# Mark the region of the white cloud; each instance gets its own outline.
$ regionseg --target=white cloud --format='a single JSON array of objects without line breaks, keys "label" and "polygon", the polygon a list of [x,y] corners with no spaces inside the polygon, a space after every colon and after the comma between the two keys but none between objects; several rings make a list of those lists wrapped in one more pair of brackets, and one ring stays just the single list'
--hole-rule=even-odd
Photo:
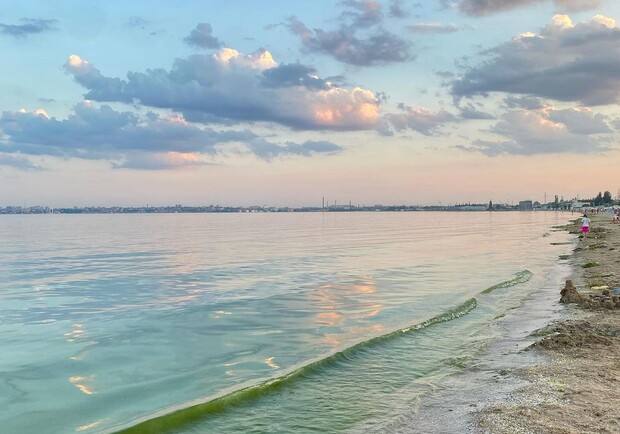
[{"label": "white cloud", "polygon": [[595,9],[603,4],[603,0],[554,0],[554,3],[560,8],[568,12],[572,12]]},{"label": "white cloud", "polygon": [[18,153],[4,153],[0,152],[0,166],[3,166],[24,171],[38,171],[43,170],[43,168],[34,164],[27,158],[23,156]]},{"label": "white cloud", "polygon": [[390,114],[384,115],[384,125],[382,133],[388,135],[393,134],[394,131],[399,132],[409,130],[413,130],[425,135],[433,135],[437,133],[442,125],[456,120],[455,116],[445,110],[441,110],[436,113],[424,108],[415,108],[402,105],[400,106],[404,113]]},{"label": "white cloud", "polygon": [[545,112],[549,119],[554,122],[558,122],[564,124],[570,133],[586,135],[607,133],[611,132],[608,122],[610,118],[601,114],[596,114],[589,108],[579,107],[581,108],[572,108],[560,110],[547,109]]},{"label": "white cloud", "polygon": [[408,27],[412,32],[417,33],[440,34],[453,33],[458,31],[459,29],[457,25],[450,23],[451,24],[439,23],[417,23]]},{"label": "white cloud", "polygon": [[[441,0],[445,7],[456,7],[462,12],[468,15],[477,16],[489,15],[523,7],[531,6],[543,3],[549,3],[551,0]],[[603,0],[553,0],[553,4],[562,11],[573,12],[594,9],[602,4]]]},{"label": "white cloud", "polygon": [[130,152],[123,157],[121,162],[113,162],[112,168],[123,169],[156,170],[165,170],[180,169],[199,166],[208,166],[213,164],[204,160],[202,156],[198,153],[184,153],[174,152],[158,153],[136,152]]},{"label": "white cloud", "polygon": [[[344,17],[350,16],[354,18],[351,24],[342,23],[336,30],[328,30],[317,28],[309,28],[301,21],[295,17],[290,17],[285,24],[289,30],[300,38],[303,50],[307,52],[322,53],[344,63],[357,66],[372,66],[406,62],[414,59],[414,56],[410,53],[411,43],[400,36],[387,30],[380,25],[384,15],[375,13],[377,10],[369,10],[368,13],[358,14],[360,13],[343,14]],[[349,3],[362,3],[350,1]]]},{"label": "white cloud", "polygon": [[538,33],[525,33],[486,52],[490,59],[466,71],[463,76],[452,82],[452,93],[456,99],[477,95],[485,95],[491,92],[501,92],[539,97],[562,101],[574,101],[590,106],[617,103],[620,99],[620,32],[613,19],[598,15],[588,22],[575,24],[567,15],[556,15],[549,24]]},{"label": "white cloud", "polygon": [[211,49],[220,48],[223,44],[220,40],[212,35],[212,26],[208,23],[199,23],[196,28],[191,31],[189,36],[184,39],[185,42],[192,46],[203,48],[207,48]]},{"label": "white cloud", "polygon": [[5,157],[2,164],[29,169],[28,161],[19,155],[45,155],[63,158],[76,158],[113,161],[115,167],[149,169],[177,168],[210,164],[213,157],[225,154],[228,148],[240,147],[248,153],[265,160],[286,156],[303,156],[308,157],[319,154],[334,154],[342,151],[342,147],[330,142],[308,142],[301,144],[287,142],[282,144],[274,143],[247,130],[215,130],[190,123],[180,116],[163,117],[152,113],[142,117],[130,112],[119,112],[106,105],[97,107],[90,103],[77,104],[68,119],[59,120],[39,110],[32,112],[21,110],[14,112],[4,112],[0,117],[0,130],[5,135],[0,144],[0,151]]},{"label": "white cloud", "polygon": [[[65,65],[65,69],[75,77],[76,81],[88,90],[86,98],[98,101],[113,101],[138,103],[144,106],[168,109],[185,114],[185,118],[197,122],[256,121],[273,122],[297,129],[358,130],[375,128],[379,120],[379,101],[372,91],[358,87],[346,89],[324,80],[320,80],[312,68],[290,68],[291,65],[279,65],[269,51],[263,50],[247,55],[230,48],[224,48],[211,55],[196,55],[176,60],[171,70],[157,69],[144,72],[128,72],[127,80],[105,77],[89,63],[73,55]],[[294,69],[298,75],[296,83],[289,78]],[[279,84],[278,79],[286,80]]]},{"label": "white cloud", "polygon": [[480,152],[490,156],[505,154],[525,155],[571,153],[584,153],[601,152],[609,150],[605,134],[611,132],[608,123],[609,119],[603,115],[595,114],[589,109],[582,108],[566,109],[554,109],[549,107],[539,110],[508,110],[495,125],[488,131],[504,138],[496,141],[487,140],[477,140],[469,147],[460,146],[461,149]]}]

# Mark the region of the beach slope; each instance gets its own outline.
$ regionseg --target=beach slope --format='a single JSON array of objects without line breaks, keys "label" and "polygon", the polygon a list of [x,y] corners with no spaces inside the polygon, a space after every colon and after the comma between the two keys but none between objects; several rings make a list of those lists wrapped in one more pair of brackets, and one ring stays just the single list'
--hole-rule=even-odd
[{"label": "beach slope", "polygon": [[[620,287],[620,224],[613,224],[609,213],[603,213],[592,216],[592,231],[587,240],[580,239],[570,259],[574,269],[572,280],[587,303],[566,305],[569,319],[549,325],[535,334],[540,338],[527,350],[537,352],[545,356],[546,363],[524,368],[518,373],[526,381],[527,385],[511,394],[507,400],[487,407],[477,414],[478,430],[483,433],[576,433],[611,433],[620,431],[620,308],[611,305],[606,295],[608,291]],[[575,234],[579,234],[580,218],[565,228]]]}]

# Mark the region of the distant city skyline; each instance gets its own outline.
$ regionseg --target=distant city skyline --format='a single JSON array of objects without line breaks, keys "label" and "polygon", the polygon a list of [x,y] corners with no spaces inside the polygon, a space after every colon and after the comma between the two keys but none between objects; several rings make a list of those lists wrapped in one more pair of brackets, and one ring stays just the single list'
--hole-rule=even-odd
[{"label": "distant city skyline", "polygon": [[301,207],[320,203],[322,197],[344,203],[435,204],[544,201],[544,197],[587,198],[606,188],[616,197],[620,159],[620,78],[617,72],[620,55],[620,2],[609,0],[507,0],[499,2],[472,0],[328,0],[324,2],[269,0],[258,3],[248,0],[195,2],[67,0],[52,3],[14,0],[5,3],[0,21],[0,50],[4,67],[0,72],[0,206],[167,206],[172,203],[242,206],[259,205]]},{"label": "distant city skyline", "polygon": [[[308,204],[296,206],[267,204],[233,205],[225,205],[214,203],[203,203],[147,204],[103,205],[99,204],[81,205],[70,205],[52,206],[44,204],[16,204],[10,205],[0,204],[0,214],[17,213],[12,211],[26,210],[35,211],[34,213],[46,213],[61,209],[66,210],[76,209],[88,212],[99,209],[105,212],[135,212],[130,210],[158,209],[167,212],[173,212],[177,209],[184,209],[184,212],[194,212],[191,210],[200,210],[197,212],[205,212],[220,211],[224,209],[228,212],[238,210],[265,210],[269,211],[284,210],[341,210],[378,209],[382,210],[397,209],[401,210],[405,209],[412,210],[423,208],[449,208],[473,206],[478,207],[483,206],[487,208],[491,206],[495,209],[507,209],[513,207],[517,209],[524,201],[539,207],[554,206],[565,207],[572,203],[576,203],[596,201],[595,195],[587,198],[565,198],[556,194],[551,200],[521,199],[517,200],[472,202],[468,201],[425,203],[361,203],[330,201],[323,198],[319,204]],[[615,198],[611,195],[611,202],[620,202],[620,195]]]}]

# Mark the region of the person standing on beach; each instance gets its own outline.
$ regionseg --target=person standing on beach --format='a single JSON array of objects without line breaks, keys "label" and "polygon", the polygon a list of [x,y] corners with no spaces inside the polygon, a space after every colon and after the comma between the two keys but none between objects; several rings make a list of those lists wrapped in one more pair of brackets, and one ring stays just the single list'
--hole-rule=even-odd
[{"label": "person standing on beach", "polygon": [[587,216],[585,213],[582,219],[582,232],[584,241],[586,238],[587,240],[587,235],[589,231],[590,224],[590,220]]}]

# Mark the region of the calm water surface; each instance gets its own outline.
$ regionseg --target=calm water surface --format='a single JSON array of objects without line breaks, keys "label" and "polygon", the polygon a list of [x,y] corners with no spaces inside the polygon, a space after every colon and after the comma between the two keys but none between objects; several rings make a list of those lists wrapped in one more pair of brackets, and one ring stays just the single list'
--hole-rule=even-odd
[{"label": "calm water surface", "polygon": [[330,213],[0,216],[0,425],[6,433],[136,432],[208,433],[213,432],[361,432],[412,407],[493,338],[489,324],[539,288],[558,285],[565,272],[556,258],[571,251],[569,234],[551,229],[570,220],[570,214],[546,212],[466,213]]}]

